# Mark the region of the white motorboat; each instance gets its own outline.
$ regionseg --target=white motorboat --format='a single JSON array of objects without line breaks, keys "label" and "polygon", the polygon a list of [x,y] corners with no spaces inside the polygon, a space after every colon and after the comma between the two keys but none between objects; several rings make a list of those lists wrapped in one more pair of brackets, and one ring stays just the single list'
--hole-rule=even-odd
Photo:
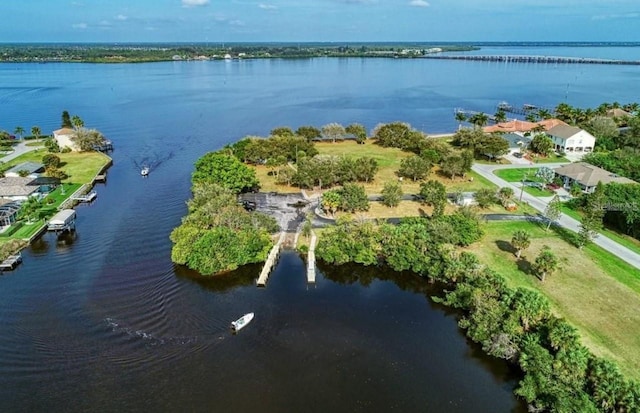
[{"label": "white motorboat", "polygon": [[230,327],[233,332],[237,332],[250,323],[251,321],[254,317],[254,313],[252,312],[244,315],[237,320],[232,322]]},{"label": "white motorboat", "polygon": [[141,169],[141,174],[142,176],[146,176],[148,175],[150,170],[149,171],[149,167],[145,166]]}]

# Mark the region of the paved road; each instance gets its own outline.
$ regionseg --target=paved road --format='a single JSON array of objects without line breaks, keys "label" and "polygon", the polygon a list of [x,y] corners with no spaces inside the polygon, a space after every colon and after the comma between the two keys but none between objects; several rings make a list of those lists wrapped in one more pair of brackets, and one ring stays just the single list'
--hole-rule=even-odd
[{"label": "paved road", "polygon": [[[633,266],[640,269],[640,254],[638,254],[604,236],[600,235],[595,238],[593,242],[599,246]],[[519,199],[521,192],[521,183],[516,184],[505,181],[494,174],[493,172],[499,169],[520,168],[524,165],[496,165],[474,164],[472,168],[474,171],[500,187],[509,187],[513,189],[515,194]],[[544,212],[551,197],[543,198],[539,198],[522,191],[522,201],[526,202],[540,212]],[[579,232],[580,226],[580,222],[564,214],[556,222],[561,226],[575,232]],[[558,164],[539,164],[530,166],[534,169],[543,166],[554,168],[565,164],[563,162]]]}]

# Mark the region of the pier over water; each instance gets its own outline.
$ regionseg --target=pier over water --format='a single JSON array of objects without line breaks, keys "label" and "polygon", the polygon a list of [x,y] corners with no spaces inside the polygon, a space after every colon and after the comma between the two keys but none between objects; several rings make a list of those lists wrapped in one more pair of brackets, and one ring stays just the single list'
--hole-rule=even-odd
[{"label": "pier over water", "polygon": [[535,63],[558,64],[594,64],[617,65],[640,65],[640,60],[627,60],[605,59],[593,58],[571,57],[547,56],[517,55],[426,55],[422,57],[428,59],[453,60],[482,61],[492,62]]}]

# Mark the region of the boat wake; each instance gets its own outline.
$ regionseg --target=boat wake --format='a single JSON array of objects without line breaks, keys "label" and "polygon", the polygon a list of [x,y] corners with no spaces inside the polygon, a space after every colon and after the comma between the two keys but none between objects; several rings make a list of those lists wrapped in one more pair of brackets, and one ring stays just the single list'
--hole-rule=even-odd
[{"label": "boat wake", "polygon": [[159,337],[152,333],[139,329],[132,328],[124,325],[120,322],[112,318],[108,317],[104,320],[106,325],[112,332],[123,335],[130,338],[144,341],[146,345],[151,346],[174,345],[182,345],[197,344],[199,340],[198,336],[190,337],[177,336],[175,337]]}]

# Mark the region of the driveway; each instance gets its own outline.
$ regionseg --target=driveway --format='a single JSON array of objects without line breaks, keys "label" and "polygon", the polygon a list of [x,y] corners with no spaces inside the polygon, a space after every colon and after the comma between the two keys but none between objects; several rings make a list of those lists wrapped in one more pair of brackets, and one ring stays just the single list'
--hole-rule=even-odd
[{"label": "driveway", "polygon": [[16,158],[23,154],[40,148],[42,146],[27,146],[27,143],[33,141],[26,141],[22,140],[13,147],[13,152],[10,153],[0,158],[0,162],[7,162]]},{"label": "driveway", "polygon": [[[504,180],[495,175],[493,172],[499,169],[522,168],[524,165],[496,165],[474,164],[472,170],[500,187],[511,187],[518,198],[522,195],[522,201],[526,202],[534,208],[542,213],[544,212],[551,197],[543,198],[539,198],[522,191],[520,183],[511,183]],[[640,255],[619,244],[604,236],[598,235],[592,242],[633,266],[640,269]],[[562,213],[561,216],[556,222],[561,226],[575,232],[579,232],[580,228],[580,222]],[[546,164],[537,164],[532,166],[532,168],[538,168],[544,166],[552,169],[567,163],[550,163]]]}]

